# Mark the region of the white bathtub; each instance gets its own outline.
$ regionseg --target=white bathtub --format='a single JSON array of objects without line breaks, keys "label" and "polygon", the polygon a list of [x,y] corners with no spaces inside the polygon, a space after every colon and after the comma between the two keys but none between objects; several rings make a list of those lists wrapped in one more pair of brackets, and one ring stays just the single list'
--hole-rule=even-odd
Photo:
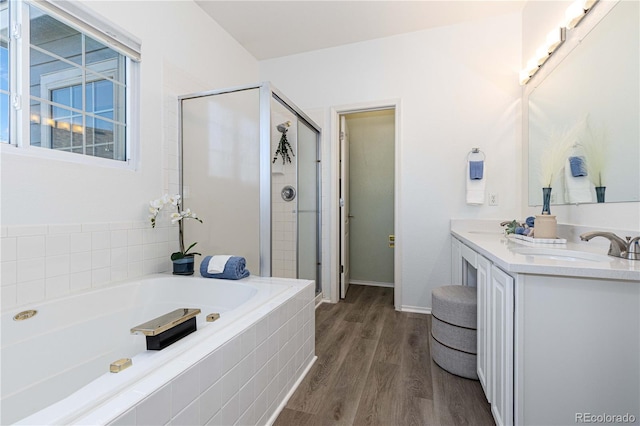
[{"label": "white bathtub", "polygon": [[[273,420],[292,391],[314,361],[314,287],[312,281],[252,277],[239,281],[233,281],[166,275],[155,275],[144,279],[34,305],[24,306],[2,314],[2,379],[1,424],[165,424],[171,421],[181,424],[263,424]],[[202,312],[197,318],[197,331],[161,351],[146,351],[145,336],[129,334],[132,327],[178,308],[200,308]],[[132,358],[133,366],[119,373],[109,373],[109,363],[121,358]],[[28,320],[14,321],[12,316],[26,309],[36,309],[38,314]],[[221,319],[210,323],[205,321],[206,315],[215,312],[221,313]]]}]

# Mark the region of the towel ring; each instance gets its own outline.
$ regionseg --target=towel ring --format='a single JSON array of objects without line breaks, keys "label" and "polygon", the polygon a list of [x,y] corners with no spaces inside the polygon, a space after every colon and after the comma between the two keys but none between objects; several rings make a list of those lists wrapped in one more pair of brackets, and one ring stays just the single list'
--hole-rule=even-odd
[{"label": "towel ring", "polygon": [[480,149],[478,148],[472,148],[472,150],[468,153],[467,158],[467,160],[468,162],[472,154],[481,154],[482,156],[482,161],[484,161],[486,157],[484,153],[485,152],[480,151]]}]

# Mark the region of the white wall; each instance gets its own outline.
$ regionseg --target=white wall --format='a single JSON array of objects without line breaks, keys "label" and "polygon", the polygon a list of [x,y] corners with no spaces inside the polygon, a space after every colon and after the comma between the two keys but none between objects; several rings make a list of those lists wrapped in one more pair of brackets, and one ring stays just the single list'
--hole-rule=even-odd
[{"label": "white wall", "polygon": [[[611,203],[552,206],[552,213],[556,215],[559,223],[577,225],[589,228],[621,230],[628,231],[630,235],[637,235],[640,231],[640,202],[628,202],[626,203]],[[523,56],[521,61],[524,65],[535,52],[536,48],[544,43],[545,36],[552,28],[559,27],[564,13],[570,2],[564,1],[543,2],[537,1],[528,1],[523,10],[522,21],[523,32],[522,36]],[[614,5],[616,1],[604,1],[596,4],[594,8],[580,24],[567,35],[566,46],[562,46],[540,70],[524,89],[523,104],[523,170],[527,170],[528,159],[527,154],[528,128],[526,121],[528,113],[527,102],[528,94],[541,78],[548,74],[555,65],[560,62],[569,44],[574,44],[595,25],[602,15]],[[522,206],[523,216],[539,214],[540,207],[528,207],[527,186],[527,181],[523,179],[523,191]],[[635,170],[635,175],[631,172],[630,177],[637,180],[639,174]]]},{"label": "white wall", "polygon": [[[514,218],[519,216],[521,202],[520,145],[520,89],[517,78],[520,65],[521,15],[511,15],[423,31],[260,62],[261,80],[269,80],[303,109],[324,110],[323,143],[331,143],[330,108],[400,98],[400,192],[400,229],[396,229],[397,245],[402,245],[402,305],[408,309],[427,310],[431,305],[431,289],[450,282],[450,247],[449,222],[451,218]],[[487,155],[487,191],[499,193],[499,207],[465,205],[465,158],[472,147],[480,147]],[[324,191],[329,191],[330,212],[337,212],[335,187],[324,186]],[[330,164],[336,149],[333,145],[322,160]]]},{"label": "white wall", "polygon": [[[163,270],[169,263],[156,261],[168,257],[176,243],[164,231],[144,237],[135,231],[135,246],[146,244],[152,247],[143,254],[141,246],[138,261],[148,260],[146,267],[137,267],[130,271],[125,267],[112,277],[111,260],[102,250],[127,247],[127,240],[118,233],[117,247],[112,245],[110,230],[138,230],[147,226],[147,202],[167,192],[178,192],[177,111],[177,96],[186,93],[258,82],[258,62],[191,1],[83,1],[83,5],[142,40],[140,127],[140,165],[135,171],[90,166],[8,153],[17,149],[3,145],[1,160],[1,214],[3,307],[63,294],[93,285],[103,285],[113,280]],[[88,258],[83,265],[83,271],[102,272],[92,278],[90,273],[84,277],[94,282],[70,285],[70,274],[74,271],[70,254],[78,247],[70,247],[71,235],[83,232],[100,234],[87,237],[89,242],[94,237],[100,252],[95,254],[90,244],[83,244],[82,250]],[[64,239],[52,253],[59,257],[50,262],[45,241],[53,234]],[[53,272],[57,278],[54,292],[45,291],[45,282]],[[41,266],[35,275],[26,268],[28,263]],[[22,273],[16,262],[25,263]]]}]

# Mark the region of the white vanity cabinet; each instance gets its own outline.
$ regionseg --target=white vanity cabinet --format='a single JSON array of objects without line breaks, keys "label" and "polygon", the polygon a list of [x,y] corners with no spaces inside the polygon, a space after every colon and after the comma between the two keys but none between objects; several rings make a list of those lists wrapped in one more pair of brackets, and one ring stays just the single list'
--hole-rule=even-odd
[{"label": "white vanity cabinet", "polygon": [[514,313],[514,279],[503,271],[493,265],[490,261],[455,238],[452,238],[452,270],[455,284],[477,286],[477,369],[478,377],[487,399],[492,405],[492,413],[497,425],[513,425],[513,335]]},{"label": "white vanity cabinet", "polygon": [[478,255],[477,266],[477,298],[478,302],[477,309],[477,374],[482,387],[489,403],[492,401],[491,370],[491,353],[490,349],[491,341],[490,331],[491,311],[489,307],[491,300],[490,284],[491,264],[486,258]]},{"label": "white vanity cabinet", "polygon": [[462,243],[456,238],[452,237],[451,252],[452,261],[451,266],[452,274],[451,285],[462,285],[462,262],[461,249]]},{"label": "white vanity cabinet", "polygon": [[514,278],[492,264],[490,272],[489,303],[487,307],[481,309],[487,309],[490,320],[488,324],[489,333],[488,354],[487,360],[490,364],[488,380],[490,380],[489,391],[492,413],[495,421],[498,426],[513,424],[513,412],[514,390],[513,384],[514,324]]},{"label": "white vanity cabinet", "polygon": [[475,252],[459,241],[461,254],[458,265],[455,269],[460,271],[461,275],[466,276],[463,280],[477,287],[478,293],[477,342],[477,366],[478,378],[487,399],[491,404],[491,412],[495,421],[498,426],[513,424],[513,318],[514,310],[513,285],[514,281],[512,277],[492,264],[489,260]]},{"label": "white vanity cabinet", "polygon": [[[603,262],[579,263],[576,257],[569,261],[518,254],[522,247],[500,235],[454,232],[452,253],[459,253],[452,267],[462,285],[473,281],[477,287],[477,373],[497,425],[566,425],[580,423],[593,423],[594,416],[602,416],[609,423],[628,423],[640,420],[640,263],[603,256]],[[568,251],[577,246],[569,246]]]}]

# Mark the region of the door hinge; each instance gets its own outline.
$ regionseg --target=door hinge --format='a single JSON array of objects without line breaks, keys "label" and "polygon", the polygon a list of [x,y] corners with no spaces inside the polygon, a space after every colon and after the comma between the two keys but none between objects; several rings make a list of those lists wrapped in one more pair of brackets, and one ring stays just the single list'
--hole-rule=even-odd
[{"label": "door hinge", "polygon": [[344,265],[341,265],[340,268],[340,273],[344,273]]},{"label": "door hinge", "polygon": [[341,131],[340,134],[339,138],[341,142],[342,141],[343,141],[345,136],[344,132]]},{"label": "door hinge", "polygon": [[14,39],[18,39],[21,38],[21,24],[16,22],[12,26],[12,34]]}]

